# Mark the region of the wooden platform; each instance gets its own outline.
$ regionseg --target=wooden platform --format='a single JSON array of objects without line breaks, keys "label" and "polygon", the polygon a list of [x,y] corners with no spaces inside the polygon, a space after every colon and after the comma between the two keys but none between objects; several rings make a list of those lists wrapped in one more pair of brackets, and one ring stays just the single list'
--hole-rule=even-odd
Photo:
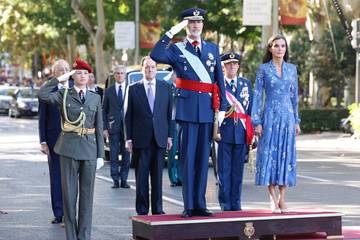
[{"label": "wooden platform", "polygon": [[232,237],[232,239],[260,239],[266,236],[271,236],[293,234],[324,232],[327,234],[327,239],[343,239],[342,234],[341,213],[333,212],[301,211],[298,210],[284,214],[274,214],[265,210],[252,210],[250,211],[222,212],[216,213],[211,217],[194,217],[185,219],[178,215],[166,215],[136,216],[132,217],[133,235],[133,239],[169,240],[172,239],[219,239]]}]

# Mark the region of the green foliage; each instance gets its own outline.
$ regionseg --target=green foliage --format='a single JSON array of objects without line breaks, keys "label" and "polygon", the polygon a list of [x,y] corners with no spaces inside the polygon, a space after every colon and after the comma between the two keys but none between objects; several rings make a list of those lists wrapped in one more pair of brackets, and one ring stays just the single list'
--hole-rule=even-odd
[{"label": "green foliage", "polygon": [[245,49],[245,53],[243,56],[242,63],[240,67],[240,71],[243,72],[245,78],[249,79],[250,80],[254,83],[255,82],[256,72],[259,66],[262,62],[262,58],[264,53],[264,50],[259,47],[255,47],[261,45],[259,44],[254,46],[249,46],[249,47],[246,51]]},{"label": "green foliage", "polygon": [[350,119],[351,125],[354,130],[355,135],[360,136],[360,104],[352,103],[354,104],[349,105],[348,107],[351,117]]},{"label": "green foliage", "polygon": [[305,90],[305,95],[308,84],[309,73],[312,72],[320,87],[330,87],[331,91],[331,96],[336,97],[336,106],[340,107],[343,90],[346,85],[353,76],[355,72],[355,66],[354,62],[355,52],[352,48],[349,41],[345,35],[345,31],[334,9],[329,5],[329,11],[332,31],[334,36],[335,47],[337,54],[335,52],[328,25],[324,23],[326,19],[323,11],[314,6],[310,5],[312,19],[317,22],[318,28],[314,30],[320,32],[314,33],[322,37],[317,41],[309,41],[307,30],[303,27],[283,27],[286,34],[292,37],[290,48],[290,62],[294,63],[298,69],[300,90]]},{"label": "green foliage", "polygon": [[309,57],[308,53],[310,52],[311,48],[311,43],[308,36],[307,31],[304,27],[300,27],[300,28],[295,29],[292,35],[292,40],[290,45],[290,49],[289,54],[290,52],[289,62],[295,64],[297,68],[299,79],[299,86],[302,88],[306,88],[308,85],[308,81],[309,71],[312,69],[309,69]]},{"label": "green foliage", "polygon": [[346,118],[349,114],[349,111],[346,109],[301,109],[299,112],[301,120],[300,127],[301,125],[302,132],[307,133],[318,131],[335,131],[340,130],[340,123],[342,118]]}]

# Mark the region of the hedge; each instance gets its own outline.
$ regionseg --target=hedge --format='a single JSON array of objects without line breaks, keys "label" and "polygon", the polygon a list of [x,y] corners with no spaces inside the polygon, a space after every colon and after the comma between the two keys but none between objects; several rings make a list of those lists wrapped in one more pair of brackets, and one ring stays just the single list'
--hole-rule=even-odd
[{"label": "hedge", "polygon": [[303,133],[307,133],[319,131],[336,131],[340,130],[340,125],[341,119],[349,116],[349,110],[344,108],[339,109],[300,109],[299,113],[301,120],[301,129]]}]

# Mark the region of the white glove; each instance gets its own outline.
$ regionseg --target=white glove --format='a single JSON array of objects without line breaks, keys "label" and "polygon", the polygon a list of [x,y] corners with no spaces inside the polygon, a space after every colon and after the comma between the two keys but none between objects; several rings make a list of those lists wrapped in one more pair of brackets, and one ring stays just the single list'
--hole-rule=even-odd
[{"label": "white glove", "polygon": [[183,21],[177,24],[172,27],[171,28],[167,33],[167,37],[168,36],[171,38],[178,33],[184,28],[187,26],[188,22],[188,20],[183,20]]},{"label": "white glove", "polygon": [[219,111],[218,114],[218,121],[220,127],[225,118],[225,111]]},{"label": "white glove", "polygon": [[70,72],[68,72],[58,77],[57,78],[59,82],[64,82],[68,81],[69,77],[75,73],[75,70],[74,70]]},{"label": "white glove", "polygon": [[98,170],[102,167],[104,166],[104,162],[103,158],[97,158],[96,170]]}]

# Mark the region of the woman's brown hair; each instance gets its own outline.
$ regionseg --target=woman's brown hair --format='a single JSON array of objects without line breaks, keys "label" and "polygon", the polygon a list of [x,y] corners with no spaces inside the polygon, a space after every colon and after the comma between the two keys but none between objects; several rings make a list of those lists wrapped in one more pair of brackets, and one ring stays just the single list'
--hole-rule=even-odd
[{"label": "woman's brown hair", "polygon": [[272,60],[272,53],[268,50],[273,46],[273,42],[276,40],[283,39],[285,42],[286,46],[286,50],[285,54],[283,58],[286,63],[288,61],[289,53],[288,48],[288,44],[286,39],[283,35],[277,34],[275,34],[269,38],[268,43],[267,45],[265,54],[263,58],[263,63],[270,62],[268,61]]}]

